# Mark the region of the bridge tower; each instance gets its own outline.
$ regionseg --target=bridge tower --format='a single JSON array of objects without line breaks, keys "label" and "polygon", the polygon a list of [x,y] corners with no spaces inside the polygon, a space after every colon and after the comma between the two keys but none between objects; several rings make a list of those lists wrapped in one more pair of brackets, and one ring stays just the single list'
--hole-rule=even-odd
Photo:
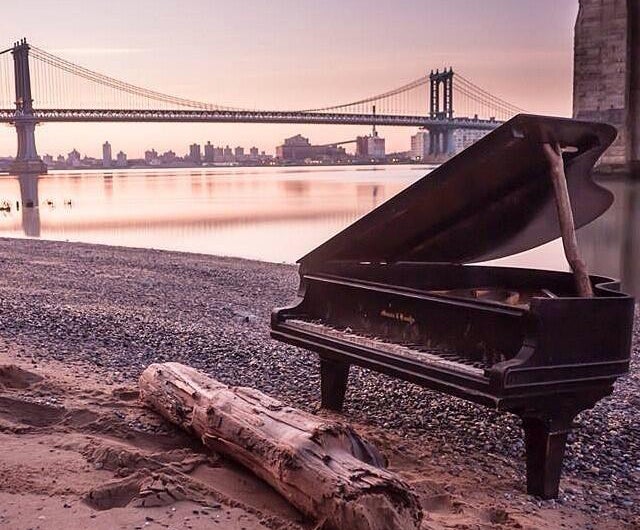
[{"label": "bridge tower", "polygon": [[[431,71],[430,76],[430,117],[433,119],[453,119],[453,80],[454,72],[450,66],[449,70],[445,69],[440,73],[438,69],[436,72]],[[440,96],[440,85],[442,85],[442,99]]]},{"label": "bridge tower", "polygon": [[[437,120],[452,120],[454,115],[453,106],[453,81],[454,73],[451,66],[447,71],[446,67],[442,72],[438,70],[430,72],[430,118]],[[436,159],[439,157],[446,157],[453,153],[453,128],[450,126],[437,126],[429,127],[430,139],[429,154]]]},{"label": "bridge tower", "polygon": [[10,169],[13,172],[22,174],[27,173],[47,173],[47,168],[37,153],[35,139],[35,129],[37,121],[33,113],[33,104],[29,63],[29,46],[25,38],[14,44],[12,52],[14,61],[15,96],[16,113],[14,123],[17,134],[17,155]]},{"label": "bridge tower", "polygon": [[640,2],[636,0],[579,0],[579,10],[575,26],[573,108],[574,118],[608,122],[618,127],[618,138],[602,157],[599,172],[618,172],[640,176]]}]

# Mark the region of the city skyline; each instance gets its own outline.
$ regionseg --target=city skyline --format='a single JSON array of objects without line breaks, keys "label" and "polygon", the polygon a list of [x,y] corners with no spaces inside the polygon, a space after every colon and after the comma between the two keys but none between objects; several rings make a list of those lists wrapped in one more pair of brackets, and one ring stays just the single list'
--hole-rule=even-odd
[{"label": "city skyline", "polygon": [[[477,2],[408,2],[381,7],[363,17],[364,2],[324,2],[321,7],[281,1],[281,10],[255,2],[245,2],[246,9],[235,9],[223,2],[194,2],[185,10],[177,2],[162,2],[162,17],[153,17],[158,5],[144,0],[132,6],[119,1],[112,2],[109,9],[98,3],[82,4],[67,0],[64,10],[37,5],[47,24],[34,20],[21,21],[18,12],[34,2],[6,7],[5,35],[27,35],[32,42],[79,63],[141,85],[197,99],[250,108],[298,108],[343,102],[376,93],[423,74],[430,68],[452,66],[492,92],[530,111],[569,115],[571,107],[571,35],[577,6],[550,1],[513,3],[496,0]],[[72,124],[48,124],[36,129],[40,153],[61,151],[71,144],[84,151],[106,137],[121,138],[124,150],[141,152],[149,143],[161,150],[171,149],[179,137],[225,137],[231,145],[244,141],[267,151],[280,139],[299,133],[325,143],[368,133],[366,128],[355,126],[215,124],[148,125],[144,124],[87,124],[80,126]],[[380,128],[391,150],[406,149],[407,139],[415,129]],[[0,154],[9,155],[15,153],[15,138],[10,134],[0,135]],[[108,23],[91,32],[82,21],[91,16]],[[389,32],[384,24],[393,19]],[[176,38],[164,39],[167,32]]]}]

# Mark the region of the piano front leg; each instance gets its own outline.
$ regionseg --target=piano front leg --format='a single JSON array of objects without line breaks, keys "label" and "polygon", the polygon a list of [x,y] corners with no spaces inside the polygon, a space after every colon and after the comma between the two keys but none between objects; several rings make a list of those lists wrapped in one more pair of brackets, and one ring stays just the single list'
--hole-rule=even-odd
[{"label": "piano front leg", "polygon": [[555,412],[522,415],[522,420],[525,438],[527,484],[527,493],[546,499],[557,498],[559,491],[559,484],[567,437],[572,428],[573,419],[579,411],[559,411]]},{"label": "piano front leg", "polygon": [[321,356],[320,360],[321,378],[321,407],[338,412],[342,411],[348,380],[350,365],[349,363]]},{"label": "piano front leg", "polygon": [[521,417],[525,435],[526,464],[527,474],[527,493],[546,499],[558,497],[560,479],[567,438],[573,427],[573,421],[580,412],[591,408],[601,399],[611,393],[613,389],[610,383],[574,393],[550,395],[547,399],[540,399],[538,407],[516,410],[512,410]]}]

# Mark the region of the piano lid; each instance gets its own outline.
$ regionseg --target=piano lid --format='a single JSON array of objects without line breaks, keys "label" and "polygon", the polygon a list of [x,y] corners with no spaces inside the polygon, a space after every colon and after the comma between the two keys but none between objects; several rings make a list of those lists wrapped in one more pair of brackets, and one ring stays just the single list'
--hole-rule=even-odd
[{"label": "piano lid", "polygon": [[604,213],[613,202],[613,194],[591,180],[590,171],[597,160],[616,137],[616,129],[607,124],[578,121],[570,119],[519,114],[378,207],[300,259],[304,271],[312,270],[323,262],[337,260],[356,260],[362,262],[388,262],[407,261],[461,263],[485,261],[525,251],[560,237],[560,233],[553,190],[542,148],[542,143],[558,141],[564,149],[563,156],[576,227],[584,226]]}]

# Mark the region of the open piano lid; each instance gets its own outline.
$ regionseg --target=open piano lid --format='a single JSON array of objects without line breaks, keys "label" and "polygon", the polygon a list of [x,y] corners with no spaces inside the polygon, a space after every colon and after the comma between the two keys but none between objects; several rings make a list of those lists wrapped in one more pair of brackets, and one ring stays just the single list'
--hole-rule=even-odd
[{"label": "open piano lid", "polygon": [[616,137],[616,129],[607,124],[578,121],[570,119],[519,114],[471,146],[378,207],[300,259],[303,272],[309,272],[325,261],[346,260],[393,263],[398,261],[460,263],[479,262],[515,254],[535,247],[560,237],[554,194],[541,144],[548,142],[558,142],[566,148],[563,157],[576,228],[587,224],[605,212],[613,202],[612,194],[591,180],[590,172],[595,162]]}]

